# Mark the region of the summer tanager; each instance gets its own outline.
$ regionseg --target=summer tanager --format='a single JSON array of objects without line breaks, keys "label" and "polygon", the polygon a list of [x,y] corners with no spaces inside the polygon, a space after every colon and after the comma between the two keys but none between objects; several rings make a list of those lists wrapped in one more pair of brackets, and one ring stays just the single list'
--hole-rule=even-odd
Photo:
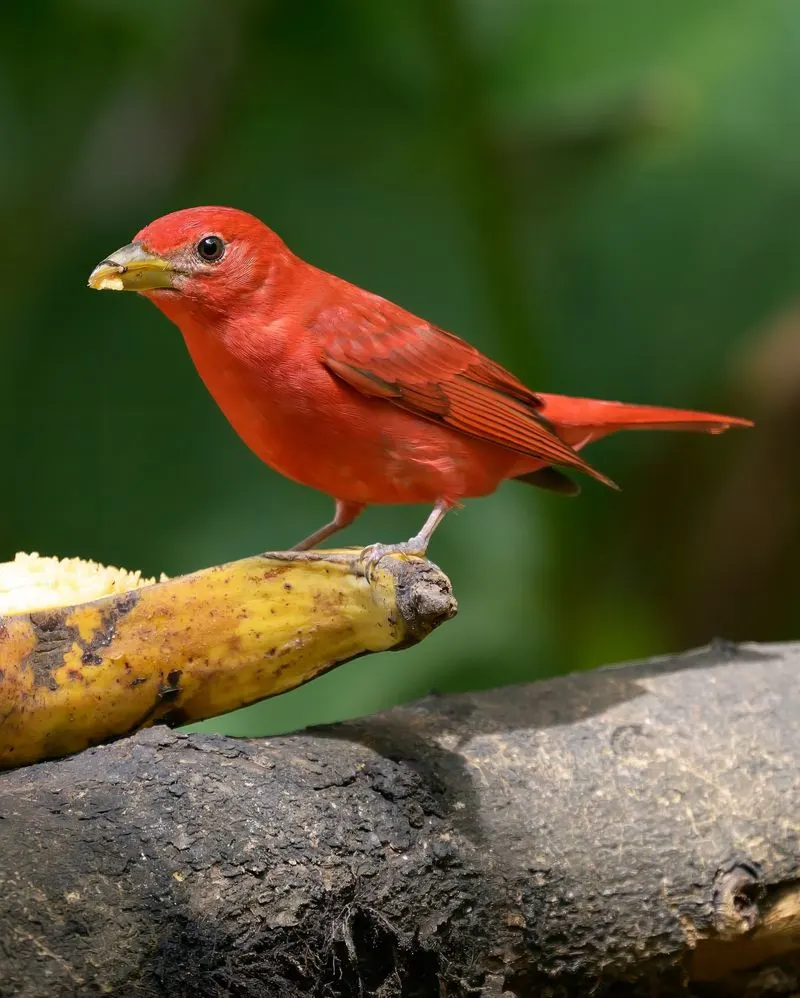
[{"label": "summer tanager", "polygon": [[227,207],[202,207],[170,213],[142,229],[130,244],[111,254],[93,270],[88,284],[97,289],[134,290],[148,298],[178,326],[202,380],[238,434],[262,460],[287,477],[328,494],[335,499],[335,517],[295,546],[296,551],[312,548],[352,522],[371,503],[433,503],[433,511],[418,534],[401,544],[371,545],[366,556],[371,563],[391,551],[422,555],[445,512],[463,499],[488,495],[504,480],[513,479],[572,496],[580,490],[557,466],[576,469],[612,486],[612,482],[585,462],[577,451],[590,442],[622,429],[667,429],[721,432],[734,425],[752,426],[748,420],[714,414],[534,392],[471,345],[398,306],[298,259],[272,230],[250,214]]}]

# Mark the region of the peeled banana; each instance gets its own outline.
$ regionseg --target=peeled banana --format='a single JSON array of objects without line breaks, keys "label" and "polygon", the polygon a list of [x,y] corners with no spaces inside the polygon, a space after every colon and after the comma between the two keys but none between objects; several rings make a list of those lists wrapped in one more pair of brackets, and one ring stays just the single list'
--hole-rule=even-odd
[{"label": "peeled banana", "polygon": [[449,581],[433,564],[418,558],[386,557],[366,575],[357,548],[313,552],[264,554],[159,582],[76,559],[62,561],[25,554],[0,567],[0,769],[70,754],[159,722],[173,726],[209,718],[287,691],[356,656],[413,645],[457,611]]}]

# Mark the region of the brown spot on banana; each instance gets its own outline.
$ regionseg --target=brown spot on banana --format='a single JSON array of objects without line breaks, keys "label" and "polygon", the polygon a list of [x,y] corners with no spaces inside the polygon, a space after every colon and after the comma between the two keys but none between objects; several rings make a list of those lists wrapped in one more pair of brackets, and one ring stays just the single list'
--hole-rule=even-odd
[{"label": "brown spot on banana", "polygon": [[[118,622],[125,617],[136,604],[137,596],[135,590],[112,598],[112,602],[94,615],[89,610],[78,620],[73,620],[72,608],[59,608],[30,613],[28,617],[34,641],[33,646],[21,662],[21,668],[31,670],[35,687],[45,687],[54,693],[60,687],[56,676],[62,669],[71,650],[77,647],[80,651],[81,665],[88,666],[102,664],[103,658],[98,652],[112,643]],[[74,667],[67,670],[67,678],[75,680],[77,671]],[[8,637],[8,628],[4,625],[0,640]]]},{"label": "brown spot on banana", "polygon": [[167,675],[166,682],[159,687],[158,694],[159,701],[174,701],[180,693],[180,688],[179,684],[181,676],[181,670],[173,670]]},{"label": "brown spot on banana", "polygon": [[77,639],[77,631],[65,623],[69,612],[62,609],[54,609],[29,614],[29,619],[34,638],[34,645],[22,663],[23,669],[30,669],[33,675],[35,686],[43,686],[54,692],[59,688],[54,674],[62,666],[64,651]]},{"label": "brown spot on banana", "polygon": [[119,595],[100,615],[100,622],[87,642],[80,641],[83,651],[81,659],[83,665],[101,665],[104,658],[98,653],[110,645],[116,636],[116,629],[120,621],[135,607],[138,600],[138,595],[136,590]]}]

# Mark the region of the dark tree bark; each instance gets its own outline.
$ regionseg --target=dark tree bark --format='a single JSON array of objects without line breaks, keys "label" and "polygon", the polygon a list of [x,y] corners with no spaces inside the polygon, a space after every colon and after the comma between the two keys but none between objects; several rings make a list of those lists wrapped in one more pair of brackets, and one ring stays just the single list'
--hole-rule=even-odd
[{"label": "dark tree bark", "polygon": [[203,996],[512,996],[794,995],[800,988],[800,646],[717,645],[698,652],[486,693],[434,698],[364,720],[267,740],[244,741],[155,730],[68,759],[0,774],[0,995],[39,998],[64,995]]}]

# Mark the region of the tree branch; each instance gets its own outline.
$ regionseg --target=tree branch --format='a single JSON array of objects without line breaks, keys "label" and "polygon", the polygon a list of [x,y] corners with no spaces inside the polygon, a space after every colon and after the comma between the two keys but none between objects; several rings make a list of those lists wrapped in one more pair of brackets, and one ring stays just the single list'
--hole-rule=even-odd
[{"label": "tree branch", "polygon": [[759,995],[794,995],[800,986],[800,646],[715,644],[707,650],[499,691],[428,699],[378,716],[285,737],[249,741],[155,730],[68,759],[0,774],[0,996],[47,998],[52,995],[239,996],[388,996]]}]

